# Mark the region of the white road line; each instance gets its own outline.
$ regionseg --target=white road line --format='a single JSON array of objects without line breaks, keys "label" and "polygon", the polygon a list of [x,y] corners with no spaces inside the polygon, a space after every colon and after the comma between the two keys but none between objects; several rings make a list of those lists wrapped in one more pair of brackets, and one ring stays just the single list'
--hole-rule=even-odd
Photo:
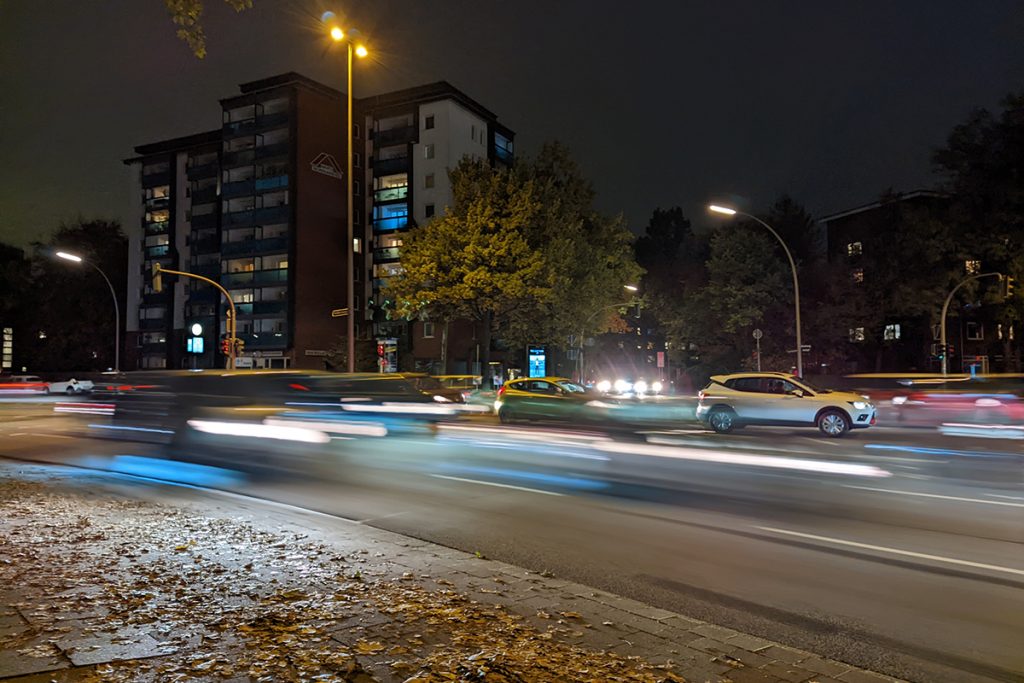
[{"label": "white road line", "polygon": [[1024,508],[1024,504],[962,497],[950,496],[935,494],[878,488],[853,485],[841,485],[847,488],[881,492],[899,495],[915,496],[965,502],[993,505],[1016,507]]},{"label": "white road line", "polygon": [[67,439],[74,439],[75,437],[71,436],[55,434],[39,433],[29,433],[28,435],[36,437],[52,438]]},{"label": "white road line", "polygon": [[1001,498],[1013,500],[1019,500],[1024,501],[1024,497],[995,494],[988,493],[990,494],[984,494],[992,497]]},{"label": "white road line", "polygon": [[429,476],[443,479],[484,485],[504,488],[555,496],[561,496],[565,494],[555,492],[493,482],[443,475],[437,474],[433,474]]},{"label": "white road line", "polygon": [[946,557],[863,543],[783,529],[758,526],[754,528],[761,530],[781,534],[794,536],[841,545],[866,549],[898,555],[982,569],[1024,576],[1024,570]]}]

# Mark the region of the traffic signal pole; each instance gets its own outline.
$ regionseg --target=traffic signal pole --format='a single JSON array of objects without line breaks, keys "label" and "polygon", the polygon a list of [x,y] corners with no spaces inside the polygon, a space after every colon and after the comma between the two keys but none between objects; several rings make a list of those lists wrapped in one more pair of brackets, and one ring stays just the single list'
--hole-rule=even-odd
[{"label": "traffic signal pole", "polygon": [[[1004,276],[998,272],[991,272],[967,277],[954,287],[950,292],[945,301],[941,312],[940,323],[940,344],[942,353],[941,364],[941,369],[944,376],[948,374],[948,357],[949,353],[948,349],[946,331],[946,318],[949,306],[955,293],[964,285],[970,282],[986,277],[998,277],[1001,281]],[[963,349],[961,349],[961,354],[963,353]]]},{"label": "traffic signal pole", "polygon": [[165,269],[158,263],[153,263],[152,272],[152,285],[154,292],[162,292],[162,274],[166,273],[172,275],[198,279],[214,286],[223,294],[229,306],[226,323],[230,344],[226,369],[233,370],[236,366],[236,331],[237,319],[235,305],[228,292],[217,282],[203,276],[187,272]]}]

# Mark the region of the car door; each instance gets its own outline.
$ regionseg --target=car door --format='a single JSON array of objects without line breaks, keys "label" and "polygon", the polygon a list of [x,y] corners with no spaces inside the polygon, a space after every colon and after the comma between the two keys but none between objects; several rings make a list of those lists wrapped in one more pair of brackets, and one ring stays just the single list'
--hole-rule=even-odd
[{"label": "car door", "polygon": [[741,377],[729,381],[726,386],[733,391],[728,397],[728,403],[733,409],[741,421],[751,423],[761,422],[768,417],[768,401],[771,397],[764,393],[764,388],[761,377]]},{"label": "car door", "polygon": [[525,392],[518,403],[521,407],[517,409],[517,413],[535,419],[544,419],[558,416],[558,401],[557,386],[545,380],[530,380],[524,385]]},{"label": "car door", "polygon": [[815,414],[815,405],[810,391],[782,378],[766,378],[764,385],[765,394],[772,397],[765,401],[765,407],[766,419],[776,423],[808,423],[813,422]]}]

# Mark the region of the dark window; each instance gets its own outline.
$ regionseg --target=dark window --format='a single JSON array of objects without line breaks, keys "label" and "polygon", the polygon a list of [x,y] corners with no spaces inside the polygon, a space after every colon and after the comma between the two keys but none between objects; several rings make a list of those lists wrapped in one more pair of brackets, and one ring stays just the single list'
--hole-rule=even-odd
[{"label": "dark window", "polygon": [[425,207],[425,218],[432,218],[435,214],[435,204],[426,204]]},{"label": "dark window", "polygon": [[738,378],[726,381],[726,386],[734,390],[744,392],[761,392],[761,378],[753,377],[746,377],[744,378]]},{"label": "dark window", "polygon": [[425,117],[424,128],[427,129],[433,129],[435,124],[435,119],[434,115],[429,115]]}]

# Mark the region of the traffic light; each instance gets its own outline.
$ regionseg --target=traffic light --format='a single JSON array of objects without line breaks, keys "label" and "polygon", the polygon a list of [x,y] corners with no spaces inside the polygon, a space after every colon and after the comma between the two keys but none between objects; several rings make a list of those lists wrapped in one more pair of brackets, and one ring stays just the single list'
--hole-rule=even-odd
[{"label": "traffic light", "polygon": [[162,282],[161,267],[159,262],[154,262],[152,265],[152,289],[154,293],[162,293]]},{"label": "traffic light", "polygon": [[1003,294],[1005,299],[1011,298],[1014,293],[1015,283],[1015,279],[1011,276],[1006,276],[1003,280],[1004,286],[1004,290]]},{"label": "traffic light", "polygon": [[235,345],[235,349],[236,355],[240,355],[244,350],[245,344],[244,340],[238,338],[234,338]]},{"label": "traffic light", "polygon": [[948,345],[947,353],[949,357],[951,357],[955,355],[955,349],[954,345],[950,344],[951,345]]},{"label": "traffic light", "polygon": [[227,337],[221,340],[220,347],[221,353],[226,356],[230,355],[231,349],[231,342]]}]

